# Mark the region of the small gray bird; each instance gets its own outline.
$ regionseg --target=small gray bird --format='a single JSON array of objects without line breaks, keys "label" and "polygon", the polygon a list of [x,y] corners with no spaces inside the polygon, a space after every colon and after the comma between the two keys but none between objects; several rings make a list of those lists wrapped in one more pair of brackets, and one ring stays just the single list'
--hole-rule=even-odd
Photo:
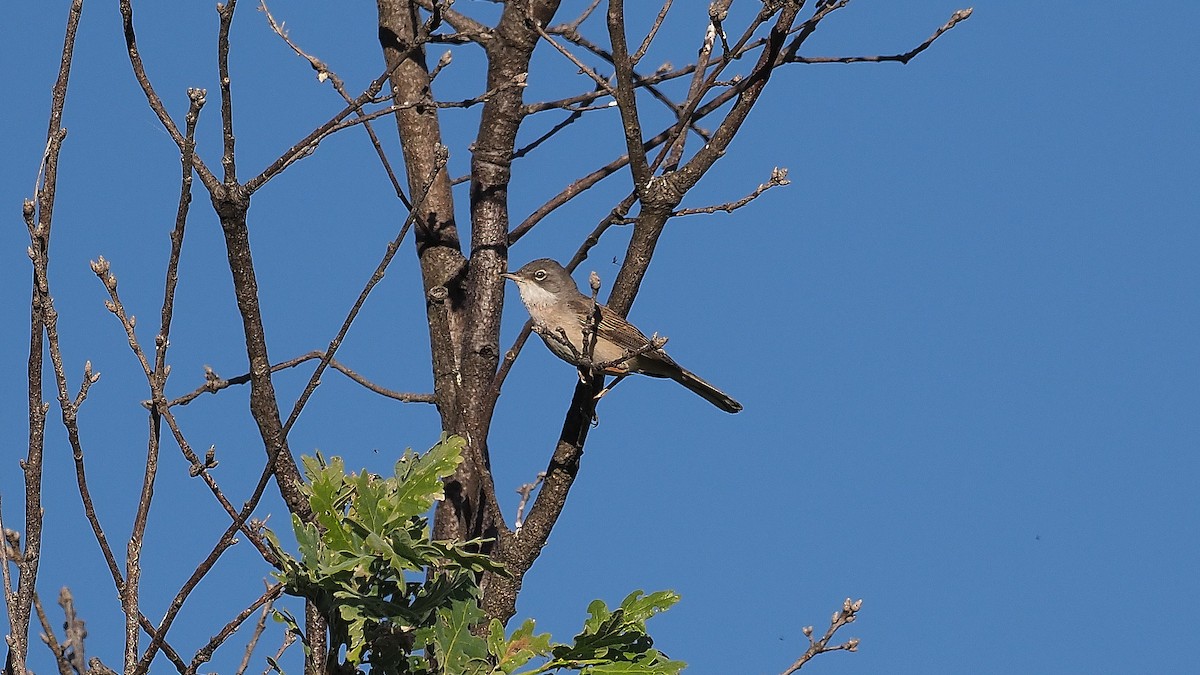
[{"label": "small gray bird", "polygon": [[516,282],[522,301],[538,329],[538,333],[551,351],[563,360],[578,366],[588,352],[584,334],[596,326],[592,362],[598,364],[619,361],[632,352],[645,351],[604,369],[606,373],[620,377],[633,373],[674,380],[722,410],[733,414],[743,409],[741,404],[694,374],[680,366],[661,349],[644,350],[651,340],[622,317],[602,304],[596,304],[601,317],[597,323],[592,312],[592,299],[581,293],[567,270],[552,259],[538,259],[528,263],[515,272],[501,275]]}]

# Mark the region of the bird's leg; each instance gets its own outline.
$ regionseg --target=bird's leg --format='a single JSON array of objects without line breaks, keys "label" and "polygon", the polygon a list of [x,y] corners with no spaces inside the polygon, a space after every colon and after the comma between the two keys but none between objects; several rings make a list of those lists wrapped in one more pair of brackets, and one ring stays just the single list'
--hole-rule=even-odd
[{"label": "bird's leg", "polygon": [[561,326],[556,329],[556,334],[552,334],[554,340],[563,345],[569,350],[576,362],[582,361],[582,356],[572,343],[570,341],[565,331]]},{"label": "bird's leg", "polygon": [[598,393],[595,395],[594,399],[598,401],[613,389],[617,384],[628,376],[628,373],[624,373],[616,376],[612,383],[605,387]]}]

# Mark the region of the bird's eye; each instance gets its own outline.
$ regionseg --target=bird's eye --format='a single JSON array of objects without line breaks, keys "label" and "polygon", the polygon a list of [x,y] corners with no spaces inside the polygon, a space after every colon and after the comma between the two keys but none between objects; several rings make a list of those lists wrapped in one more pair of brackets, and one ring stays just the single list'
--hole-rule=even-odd
[{"label": "bird's eye", "polygon": [[547,275],[545,270],[539,270],[533,275],[535,280],[540,281],[546,279]]}]

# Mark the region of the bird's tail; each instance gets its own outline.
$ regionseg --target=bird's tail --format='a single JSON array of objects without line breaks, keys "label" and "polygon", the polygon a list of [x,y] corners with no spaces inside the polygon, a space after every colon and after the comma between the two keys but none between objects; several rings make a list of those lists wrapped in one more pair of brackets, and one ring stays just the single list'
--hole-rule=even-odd
[{"label": "bird's tail", "polygon": [[677,382],[725,412],[736,413],[742,410],[743,406],[737,401],[715,387],[689,371],[680,367],[677,373],[672,373],[671,377]]}]

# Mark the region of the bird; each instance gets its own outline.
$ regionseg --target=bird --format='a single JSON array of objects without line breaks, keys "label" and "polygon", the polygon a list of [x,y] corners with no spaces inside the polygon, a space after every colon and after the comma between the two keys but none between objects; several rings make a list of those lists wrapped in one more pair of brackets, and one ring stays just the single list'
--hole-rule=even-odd
[{"label": "bird", "polygon": [[[589,363],[603,366],[603,371],[620,379],[632,373],[674,380],[718,408],[729,413],[740,412],[744,407],[731,397],[675,362],[662,348],[616,312],[580,292],[569,272],[559,263],[548,257],[529,262],[516,271],[500,274],[516,283],[522,302],[532,318],[536,331],[553,354],[578,367]],[[599,289],[597,278],[592,286]],[[589,346],[592,352],[588,359]]]}]

